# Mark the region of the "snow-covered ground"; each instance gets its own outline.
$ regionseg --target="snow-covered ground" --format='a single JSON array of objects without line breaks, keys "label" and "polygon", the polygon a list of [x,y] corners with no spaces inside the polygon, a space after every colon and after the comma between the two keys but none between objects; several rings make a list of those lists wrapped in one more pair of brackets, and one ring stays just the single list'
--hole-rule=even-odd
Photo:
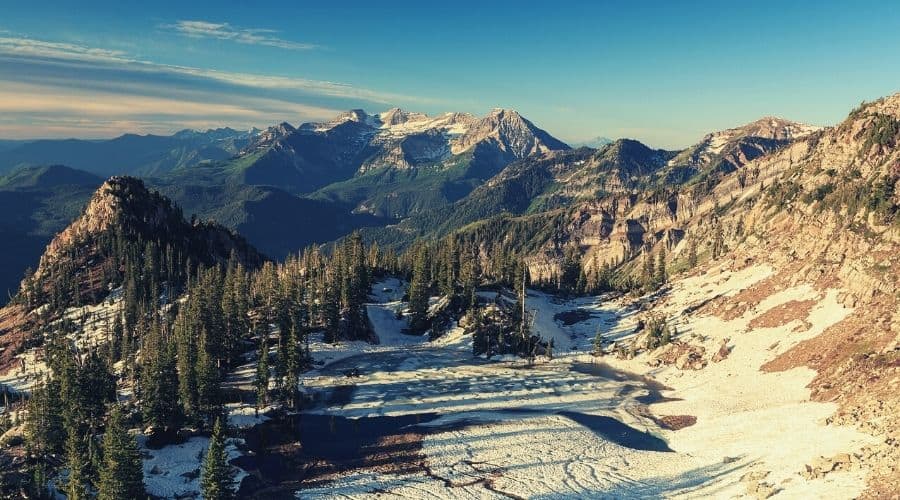
[{"label": "snow-covered ground", "polygon": [[[559,497],[733,497],[753,496],[741,476],[754,471],[777,490],[776,498],[845,498],[857,495],[865,484],[862,469],[831,473],[820,479],[805,479],[800,472],[817,457],[854,452],[875,439],[850,428],[824,425],[836,406],[809,401],[808,385],[815,373],[803,367],[776,373],[762,373],[759,367],[803,340],[817,335],[852,312],[839,303],[837,290],[820,291],[802,284],[775,292],[733,320],[687,311],[712,298],[732,296],[773,275],[774,269],[759,266],[733,271],[722,268],[676,282],[664,302],[654,309],[666,313],[683,337],[713,353],[727,336],[732,352],[726,359],[697,371],[683,371],[671,366],[651,367],[647,353],[627,361],[609,356],[600,361],[589,354],[598,331],[612,341],[630,337],[641,314],[629,301],[589,297],[567,300],[529,289],[526,307],[533,316],[533,333],[554,342],[554,360],[540,359],[534,367],[512,357],[491,361],[472,357],[471,337],[458,327],[431,343],[426,336],[406,335],[402,298],[407,284],[393,279],[374,284],[367,311],[380,343],[352,342],[325,344],[317,333],[310,342],[317,367],[302,375],[303,390],[323,396],[308,412],[357,419],[384,416],[429,415],[410,431],[419,431],[424,465],[398,474],[359,469],[297,492],[302,498],[365,497],[388,493],[412,498]],[[142,446],[148,491],[164,498],[198,493],[200,458],[209,439],[195,436],[184,443],[153,451]],[[791,301],[814,301],[806,317],[773,327],[750,327],[752,319]],[[113,301],[92,311],[72,311],[90,330],[80,342],[97,342],[105,331],[105,316],[118,305]],[[245,429],[267,421],[269,408],[258,413],[250,401],[228,405],[229,425]],[[9,372],[0,382],[25,389],[35,380],[42,363],[26,352],[26,373]],[[654,416],[693,416],[697,423],[677,431],[662,429],[647,413],[647,405]],[[251,388],[256,366],[250,359],[230,376],[228,383],[242,389]],[[233,440],[228,448],[231,458],[241,454]],[[496,298],[496,292],[480,292],[486,298]],[[356,368],[360,377],[344,375]],[[558,320],[568,313],[570,325]]]},{"label": "snow-covered ground", "polygon": [[[809,401],[808,385],[816,375],[812,369],[799,368],[777,373],[766,373],[759,370],[762,365],[804,340],[818,335],[847,316],[852,311],[837,302],[838,290],[817,291],[807,285],[800,285],[773,293],[743,315],[729,322],[713,316],[681,314],[685,307],[719,295],[732,295],[773,274],[769,267],[751,267],[737,272],[718,269],[708,275],[689,278],[677,284],[665,309],[670,317],[678,317],[679,329],[713,353],[726,337],[732,350],[728,358],[698,371],[680,371],[671,366],[653,370],[641,359],[611,362],[616,366],[645,373],[674,389],[665,394],[674,399],[654,406],[654,413],[670,415],[689,414],[697,417],[697,424],[670,434],[667,438],[675,451],[712,463],[725,457],[743,457],[750,470],[770,473],[764,480],[782,490],[780,496],[796,498],[852,498],[864,487],[864,471],[834,472],[822,479],[810,481],[800,476],[804,466],[820,456],[830,457],[840,453],[852,453],[875,439],[848,427],[826,426],[823,421],[837,410],[836,405]],[[771,328],[750,327],[751,320],[782,304],[805,300],[816,301],[805,320],[796,320]],[[701,491],[718,496],[731,496],[746,493],[743,486],[727,475],[716,485],[708,485]]]},{"label": "snow-covered ground", "polygon": [[[50,324],[50,328],[57,327],[63,320],[72,322],[76,327],[76,332],[69,335],[75,347],[82,351],[86,351],[105,344],[111,331],[115,314],[121,310],[122,301],[121,287],[114,290],[99,304],[79,307],[70,307],[65,310],[59,319]],[[50,374],[42,353],[42,348],[33,347],[16,356],[17,362],[7,373],[0,375],[0,384],[16,391],[29,392],[33,386]],[[39,315],[40,307],[29,314],[35,316]]]},{"label": "snow-covered ground", "polygon": [[[195,436],[180,444],[166,446],[157,450],[145,448],[145,436],[139,436],[138,440],[143,454],[144,483],[149,494],[162,498],[199,498],[201,468],[206,451],[209,445],[209,438],[201,436]],[[229,459],[237,458],[241,454],[236,445],[240,442],[234,439],[230,439],[225,442]],[[248,474],[237,468],[235,477],[237,485]]]},{"label": "snow-covered ground", "polygon": [[[816,456],[852,452],[873,439],[852,429],[824,425],[823,420],[835,410],[834,405],[810,402],[806,386],[815,373],[805,368],[778,373],[761,373],[758,367],[800,341],[815,336],[850,313],[836,301],[837,291],[821,293],[803,285],[774,294],[739,318],[728,322],[712,316],[684,315],[684,309],[716,296],[731,296],[772,274],[772,268],[758,267],[733,272],[722,269],[677,283],[663,308],[684,336],[714,352],[723,338],[731,337],[732,355],[699,371],[682,371],[672,367],[650,368],[647,354],[631,360],[607,359],[602,366],[588,353],[598,330],[610,341],[631,336],[639,314],[624,301],[604,301],[596,297],[565,300],[529,290],[527,307],[534,315],[533,332],[555,343],[557,357],[528,368],[522,360],[491,362],[471,357],[471,339],[458,327],[433,343],[400,333],[406,322],[397,319],[398,296],[380,296],[367,308],[381,342],[377,345],[347,343],[335,346],[313,343],[314,356],[328,363],[302,377],[307,390],[326,394],[338,386],[354,385],[348,398],[329,398],[312,412],[355,418],[435,413],[436,418],[418,426],[423,431],[422,451],[429,470],[394,475],[362,470],[348,473],[329,484],[297,492],[299,497],[363,497],[389,493],[413,498],[558,497],[730,497],[753,496],[741,479],[747,472],[768,473],[765,479],[785,498],[846,498],[861,492],[864,478],[861,471],[831,473],[822,479],[807,480],[799,474]],[[805,320],[811,327],[802,331],[797,320],[781,327],[749,329],[749,321],[770,309],[793,300],[815,299],[817,303]],[[636,446],[603,430],[610,417],[649,441],[661,438],[672,451]],[[664,430],[646,416],[646,402],[655,416],[688,415],[698,418],[695,425],[676,431]],[[587,319],[568,325],[556,320],[556,315],[577,310]],[[672,390],[661,390],[638,375],[662,382]],[[360,370],[358,379],[343,376],[352,367]]]}]

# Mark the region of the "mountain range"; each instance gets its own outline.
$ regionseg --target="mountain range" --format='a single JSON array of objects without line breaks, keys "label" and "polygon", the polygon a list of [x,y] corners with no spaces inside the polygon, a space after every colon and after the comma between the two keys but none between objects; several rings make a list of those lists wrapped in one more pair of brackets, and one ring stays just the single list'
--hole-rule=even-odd
[{"label": "mountain range", "polygon": [[[220,392],[228,395],[230,422],[250,422],[244,429],[292,429],[294,399],[277,400],[303,381],[304,416],[338,417],[365,423],[373,410],[412,408],[457,412],[465,424],[448,431],[463,433],[473,412],[497,414],[496,426],[526,414],[528,423],[508,434],[532,440],[543,422],[588,421],[611,408],[657,433],[639,434],[664,446],[632,448],[628,460],[658,460],[661,451],[716,467],[749,459],[678,487],[689,493],[719,487],[720,476],[735,493],[767,498],[781,487],[801,497],[805,487],[827,488],[852,472],[855,490],[880,499],[897,491],[900,429],[900,313],[900,93],[861,105],[835,126],[820,128],[771,117],[709,134],[684,150],[657,149],[630,138],[573,150],[511,110],[496,110],[483,117],[454,113],[433,117],[394,109],[374,116],[355,109],[324,123],[280,124],[258,132],[226,159],[179,165],[141,179],[59,166],[21,166],[0,177],[0,205],[6,210],[0,240],[14,246],[5,266],[32,265],[13,302],[0,309],[0,363],[8,383],[35,383],[15,370],[68,345],[113,357],[118,344],[121,371],[106,378],[126,384],[148,418],[178,414],[159,393],[193,412],[192,376],[205,383],[195,400],[218,410]],[[250,430],[253,454],[238,449],[235,464],[255,472],[238,491],[290,491],[322,485],[281,472],[321,461],[312,446],[267,444]],[[145,431],[141,452],[183,446],[185,425],[162,423]],[[256,460],[259,450],[296,461],[271,473]],[[458,488],[429,469],[409,484]],[[343,447],[346,435],[323,440],[357,462],[363,446]],[[269,374],[296,369],[285,377],[294,387],[270,390]],[[450,369],[467,383],[435,385],[436,372]],[[402,413],[404,434],[426,413]],[[339,242],[286,259],[305,245]],[[346,383],[355,378],[380,387],[374,392]],[[382,342],[377,351],[360,350],[361,339]],[[606,416],[628,437],[637,429]],[[511,345],[519,357],[490,359]],[[416,444],[412,463],[421,464],[425,444]],[[110,315],[135,327],[108,327]],[[593,426],[584,424],[583,440],[594,439]],[[603,356],[603,364],[581,362],[587,356]],[[789,440],[794,432],[823,439]],[[728,443],[728,452],[708,447],[708,443]],[[265,410],[259,398],[285,407]],[[499,478],[494,469],[472,470]],[[257,405],[241,406],[251,394]]]},{"label": "mountain range", "polygon": [[394,108],[376,115],[352,109],[326,122],[291,125],[283,122],[263,130],[237,131],[226,128],[197,131],[183,130],[171,136],[126,135],[106,141],[52,140],[7,143],[0,150],[0,170],[8,172],[0,181],[0,199],[11,215],[1,231],[18,243],[9,251],[13,264],[0,279],[0,289],[13,290],[25,267],[35,264],[41,247],[74,216],[103,178],[113,175],[137,175],[175,201],[188,214],[217,221],[245,235],[266,254],[279,259],[310,244],[332,241],[362,227],[367,238],[402,247],[421,235],[442,235],[479,220],[506,213],[519,215],[546,211],[598,196],[689,182],[713,172],[727,172],[815,131],[813,127],[768,117],[742,127],[710,134],[685,151],[659,151],[625,138],[594,148],[571,149],[514,110],[496,109],[481,117],[465,113],[449,113],[433,116]]}]

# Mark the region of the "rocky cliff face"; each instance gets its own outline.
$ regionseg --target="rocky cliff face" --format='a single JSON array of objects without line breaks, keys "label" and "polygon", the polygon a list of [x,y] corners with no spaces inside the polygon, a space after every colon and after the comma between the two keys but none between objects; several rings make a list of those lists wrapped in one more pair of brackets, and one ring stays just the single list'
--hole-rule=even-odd
[{"label": "rocky cliff face", "polygon": [[72,269],[82,280],[95,279],[99,268],[105,265],[106,253],[101,250],[102,241],[120,237],[130,241],[155,242],[162,248],[169,247],[199,263],[211,264],[224,263],[233,255],[250,268],[262,263],[263,257],[241,237],[226,228],[213,223],[185,221],[180,210],[168,199],[156,192],[148,190],[140,179],[126,177],[111,177],[97,190],[78,218],[51,241],[44,253],[33,277],[39,282],[52,279],[59,269]]},{"label": "rocky cliff face", "polygon": [[[575,204],[553,220],[554,231],[530,257],[532,276],[548,276],[558,272],[563,248],[572,244],[582,249],[586,268],[596,256],[599,263],[612,262],[637,262],[643,251],[656,254],[665,246],[672,268],[684,268],[688,248],[696,246],[702,263],[692,272],[701,275],[713,268],[739,270],[761,265],[774,270],[772,276],[734,297],[717,297],[700,314],[734,316],[760,306],[767,297],[793,287],[808,286],[822,294],[836,290],[837,301],[854,312],[819,336],[796,345],[764,367],[772,372],[807,365],[819,373],[810,385],[813,400],[837,403],[838,409],[828,422],[857,426],[882,440],[853,457],[871,469],[866,498],[882,498],[900,488],[897,474],[900,461],[900,401],[895,390],[900,381],[900,93],[859,107],[835,127],[814,131],[786,126],[766,131],[762,124],[736,140],[745,148],[749,137],[782,142],[774,149],[737,158],[732,167],[694,183],[647,192],[621,193]],[[718,236],[726,252],[712,260],[711,249]]]},{"label": "rocky cliff face", "polygon": [[568,149],[567,145],[557,140],[542,130],[513,110],[495,109],[485,117],[472,124],[468,131],[451,145],[453,152],[457,154],[470,150],[477,144],[488,141],[492,143],[501,151],[510,155],[516,159],[520,159],[530,155],[556,150]]},{"label": "rocky cliff face", "polygon": [[[360,146],[365,146],[366,153],[356,157],[358,173],[364,173],[383,168],[410,169],[438,165],[454,156],[471,152],[478,147],[488,147],[504,158],[506,162],[549,151],[567,149],[565,144],[557,140],[514,111],[498,109],[481,118],[465,113],[450,113],[434,116],[393,108],[383,113],[371,115],[362,110],[352,110],[342,113],[328,122],[303,124],[296,130],[286,124],[271,128],[261,133],[257,141],[243,151],[244,155],[270,147],[286,149],[286,145],[296,143],[292,135],[332,135],[340,128],[354,131],[353,135],[344,138],[346,143],[341,150],[351,149],[361,154]],[[309,149],[315,146],[307,142],[302,149],[292,148],[296,154],[313,157],[323,155]],[[348,128],[347,124],[358,125]]]},{"label": "rocky cliff face", "polygon": [[[777,258],[833,261],[839,254],[841,265],[832,271],[846,283],[856,301],[873,289],[885,294],[897,289],[893,279],[884,279],[883,272],[894,269],[894,261],[876,258],[900,242],[900,208],[900,94],[855,109],[840,125],[823,130],[769,117],[739,128],[708,135],[701,144],[707,152],[718,141],[716,161],[730,164],[713,175],[697,176],[680,187],[663,181],[669,168],[687,156],[653,150],[634,141],[618,141],[589,156],[559,155],[512,165],[480,190],[509,191],[509,185],[543,183],[542,205],[530,204],[566,211],[561,223],[531,256],[532,274],[538,276],[555,271],[565,245],[576,245],[584,251],[586,265],[597,257],[600,262],[624,262],[644,251],[655,252],[663,244],[674,260],[684,259],[689,246],[696,246],[701,255],[709,252],[715,234],[720,234],[727,249],[745,248],[756,259]],[[791,250],[781,251],[762,244],[775,241]],[[526,175],[530,169],[540,169],[544,176]]]},{"label": "rocky cliff face", "polygon": [[794,142],[818,132],[821,128],[774,117],[765,117],[742,126],[715,132],[708,134],[698,143],[682,151],[668,162],[667,177],[670,182],[683,181],[699,173],[733,172],[756,159],[785,147]]}]

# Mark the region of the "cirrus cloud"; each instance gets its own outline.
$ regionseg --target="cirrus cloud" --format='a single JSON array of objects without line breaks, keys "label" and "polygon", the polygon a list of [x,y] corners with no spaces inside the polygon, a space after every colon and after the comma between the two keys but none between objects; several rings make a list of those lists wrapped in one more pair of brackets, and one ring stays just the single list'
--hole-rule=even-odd
[{"label": "cirrus cloud", "polygon": [[295,77],[237,72],[208,68],[166,64],[136,58],[125,52],[97,47],[4,34],[0,36],[0,137],[32,138],[37,137],[95,137],[127,132],[161,133],[183,128],[229,126],[236,128],[266,125],[283,121],[294,123],[326,119],[345,109],[360,107],[386,107],[406,103],[434,103],[433,99],[385,92],[344,83]]},{"label": "cirrus cloud", "polygon": [[276,36],[277,31],[268,29],[258,29],[237,27],[230,24],[198,20],[180,20],[173,24],[164,24],[159,27],[192,38],[208,38],[231,41],[242,44],[266,46],[290,50],[311,50],[320,46],[308,43],[301,43],[283,39]]}]

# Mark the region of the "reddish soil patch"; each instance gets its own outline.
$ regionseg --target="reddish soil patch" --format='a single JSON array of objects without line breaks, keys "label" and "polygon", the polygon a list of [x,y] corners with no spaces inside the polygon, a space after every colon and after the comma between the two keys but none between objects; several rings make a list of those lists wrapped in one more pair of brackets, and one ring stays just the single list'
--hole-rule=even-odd
[{"label": "reddish soil patch", "polygon": [[656,418],[656,422],[662,427],[666,429],[675,431],[695,425],[697,421],[696,416],[688,415],[667,415]]},{"label": "reddish soil patch", "polygon": [[676,431],[696,424],[697,420],[696,416],[688,415],[666,415],[660,416],[654,415],[649,406],[643,405],[636,408],[639,415],[651,420],[659,426],[664,429]]},{"label": "reddish soil patch", "polygon": [[[494,480],[503,475],[503,469],[486,462],[462,461],[478,474],[464,481],[454,481],[437,475],[430,467],[422,450],[423,439],[427,434],[467,427],[464,422],[451,425],[422,427],[417,425],[437,418],[436,414],[423,413],[391,417],[385,416],[350,419],[337,416],[306,414],[292,416],[283,415],[247,431],[244,437],[251,453],[232,461],[251,475],[243,480],[238,493],[238,497],[263,499],[290,498],[307,488],[324,486],[352,471],[365,471],[385,475],[404,475],[418,472],[443,482],[447,488],[479,485],[497,495],[518,500],[518,496],[496,489]],[[391,492],[377,489],[367,493],[381,495]]]},{"label": "reddish soil patch", "polygon": [[240,496],[251,498],[267,498],[284,496],[307,487],[322,485],[352,470],[369,470],[382,474],[398,474],[424,470],[425,458],[422,452],[422,435],[417,432],[401,429],[406,425],[415,424],[415,417],[395,421],[387,418],[360,422],[353,420],[322,415],[302,415],[297,417],[283,416],[256,427],[244,435],[247,445],[255,454],[237,459],[238,464],[252,475],[241,484]]},{"label": "reddish soil patch", "polygon": [[18,305],[10,305],[0,310],[0,373],[4,374],[8,373],[10,369],[16,369],[20,366],[14,360],[15,356],[22,351],[25,344],[30,336],[27,330],[27,325],[26,314],[23,307]]},{"label": "reddish soil patch", "polygon": [[[809,386],[813,401],[836,402],[839,406],[837,413],[828,419],[831,423],[857,426],[865,432],[875,435],[888,436],[888,441],[900,439],[900,402],[896,396],[896,388],[900,383],[900,350],[885,350],[898,335],[891,330],[890,319],[898,305],[894,298],[884,296],[874,302],[858,308],[842,321],[828,328],[819,336],[802,342],[760,368],[767,372],[785,371],[800,366],[807,366],[819,372]],[[878,456],[871,459],[873,471],[863,498],[890,498],[892,494],[900,490],[900,448],[881,445]]]},{"label": "reddish soil patch", "polygon": [[806,320],[809,315],[811,310],[818,302],[814,300],[809,300],[799,301],[793,300],[788,302],[774,307],[754,318],[750,321],[749,326],[751,329],[760,328],[770,328],[783,326],[793,321],[798,320],[803,321],[805,328],[797,331],[805,331],[812,327]]},{"label": "reddish soil patch", "polygon": [[787,277],[799,268],[799,264],[795,263],[786,266],[777,273],[745,289],[730,297],[720,297],[711,301],[702,308],[702,312],[729,321],[739,318],[751,309],[757,306],[764,300],[774,293],[787,287]]}]

